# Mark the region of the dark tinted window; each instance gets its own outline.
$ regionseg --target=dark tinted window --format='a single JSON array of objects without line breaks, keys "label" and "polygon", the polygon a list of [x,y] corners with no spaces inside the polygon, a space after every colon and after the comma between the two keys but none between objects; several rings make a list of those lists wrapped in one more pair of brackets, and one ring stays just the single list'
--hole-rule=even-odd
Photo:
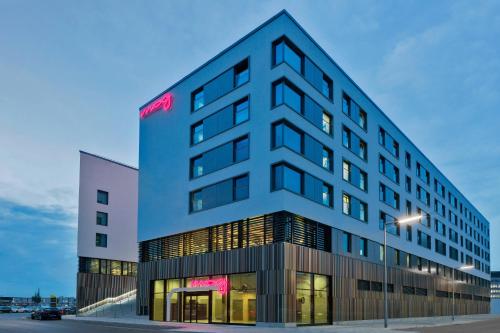
[{"label": "dark tinted window", "polygon": [[234,71],[234,83],[235,87],[237,87],[249,81],[249,70],[248,59],[247,59],[235,66]]},{"label": "dark tinted window", "polygon": [[303,72],[303,57],[301,53],[285,39],[282,39],[274,43],[273,48],[274,57],[273,62],[274,65],[277,65],[283,62],[285,62],[293,68],[298,72],[302,74]]},{"label": "dark tinted window", "polygon": [[106,234],[96,233],[96,246],[99,247],[107,247],[107,236]]},{"label": "dark tinted window", "polygon": [[234,200],[236,201],[246,199],[249,197],[249,179],[248,175],[246,175],[234,179]]},{"label": "dark tinted window", "polygon": [[234,162],[239,162],[245,160],[249,158],[249,141],[248,137],[244,137],[244,138],[238,140],[234,142]]},{"label": "dark tinted window", "polygon": [[241,101],[236,103],[234,107],[235,107],[234,116],[234,125],[239,124],[249,119],[249,103],[248,99],[245,99]]},{"label": "dark tinted window", "polygon": [[104,212],[97,212],[96,215],[96,224],[98,225],[107,226],[108,224],[108,214]]},{"label": "dark tinted window", "polygon": [[103,204],[107,205],[108,203],[108,192],[100,190],[98,190],[97,193],[97,203]]}]

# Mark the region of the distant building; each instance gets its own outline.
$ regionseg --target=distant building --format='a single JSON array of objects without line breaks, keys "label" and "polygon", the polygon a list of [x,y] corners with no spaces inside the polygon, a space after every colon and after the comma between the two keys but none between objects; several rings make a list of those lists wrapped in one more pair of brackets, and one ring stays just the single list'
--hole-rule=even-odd
[{"label": "distant building", "polygon": [[78,245],[77,252],[79,263],[79,267],[77,275],[77,308],[81,308],[94,303],[105,298],[117,296],[136,288],[137,254],[137,209],[138,169],[105,158],[81,151],[80,156],[79,202],[78,217]]},{"label": "distant building", "polygon": [[500,314],[500,271],[492,271],[491,274],[491,313]]}]

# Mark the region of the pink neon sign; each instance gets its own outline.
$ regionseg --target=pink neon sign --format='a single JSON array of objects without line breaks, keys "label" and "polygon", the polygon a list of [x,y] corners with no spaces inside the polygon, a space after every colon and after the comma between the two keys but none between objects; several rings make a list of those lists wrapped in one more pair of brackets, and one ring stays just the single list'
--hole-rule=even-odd
[{"label": "pink neon sign", "polygon": [[140,111],[140,118],[143,119],[161,109],[165,110],[163,111],[168,111],[172,109],[173,103],[173,96],[172,94],[168,92],[158,98],[154,101],[149,104],[144,108]]},{"label": "pink neon sign", "polygon": [[217,291],[221,294],[227,294],[229,286],[229,283],[227,277],[223,277],[225,278],[221,278],[202,280],[195,280],[191,281],[191,287],[210,287],[214,286],[217,287]]}]

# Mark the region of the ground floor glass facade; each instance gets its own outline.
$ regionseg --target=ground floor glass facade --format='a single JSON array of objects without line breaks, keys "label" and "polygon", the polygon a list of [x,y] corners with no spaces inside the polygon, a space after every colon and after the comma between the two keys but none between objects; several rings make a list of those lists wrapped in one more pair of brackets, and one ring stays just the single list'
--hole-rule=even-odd
[{"label": "ground floor glass facade", "polygon": [[330,291],[330,277],[323,275],[299,272],[297,272],[296,277],[297,281],[296,286],[296,323],[299,325],[318,325],[330,323],[330,303],[329,299]]},{"label": "ground floor glass facade", "polygon": [[192,287],[195,283],[203,285],[203,281],[217,281],[223,279],[227,280],[227,289],[222,291],[217,290],[205,291],[186,291],[174,293],[171,298],[170,315],[171,321],[176,321],[196,323],[219,323],[252,324],[256,324],[256,273],[245,273],[224,276],[196,277],[192,278],[180,279],[156,280],[152,282],[152,303],[151,320],[162,321],[166,320],[167,302],[167,294],[174,289],[183,287],[188,288]]}]

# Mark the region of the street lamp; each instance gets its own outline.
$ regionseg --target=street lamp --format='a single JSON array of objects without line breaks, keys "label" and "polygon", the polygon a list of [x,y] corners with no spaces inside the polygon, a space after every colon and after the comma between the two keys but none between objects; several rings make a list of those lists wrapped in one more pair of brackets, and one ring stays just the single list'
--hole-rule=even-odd
[{"label": "street lamp", "polygon": [[[455,270],[456,269],[452,268],[452,321],[456,320],[455,319]],[[469,270],[474,268],[474,266],[472,265],[467,265],[457,268],[462,271],[465,270]]]},{"label": "street lamp", "polygon": [[422,218],[422,215],[418,215],[409,217],[399,220],[393,218],[393,221],[388,222],[384,220],[384,248],[383,246],[384,252],[384,327],[387,328],[388,326],[388,307],[387,286],[387,282],[388,284],[387,277],[387,225],[398,224],[404,224],[413,222]]}]

